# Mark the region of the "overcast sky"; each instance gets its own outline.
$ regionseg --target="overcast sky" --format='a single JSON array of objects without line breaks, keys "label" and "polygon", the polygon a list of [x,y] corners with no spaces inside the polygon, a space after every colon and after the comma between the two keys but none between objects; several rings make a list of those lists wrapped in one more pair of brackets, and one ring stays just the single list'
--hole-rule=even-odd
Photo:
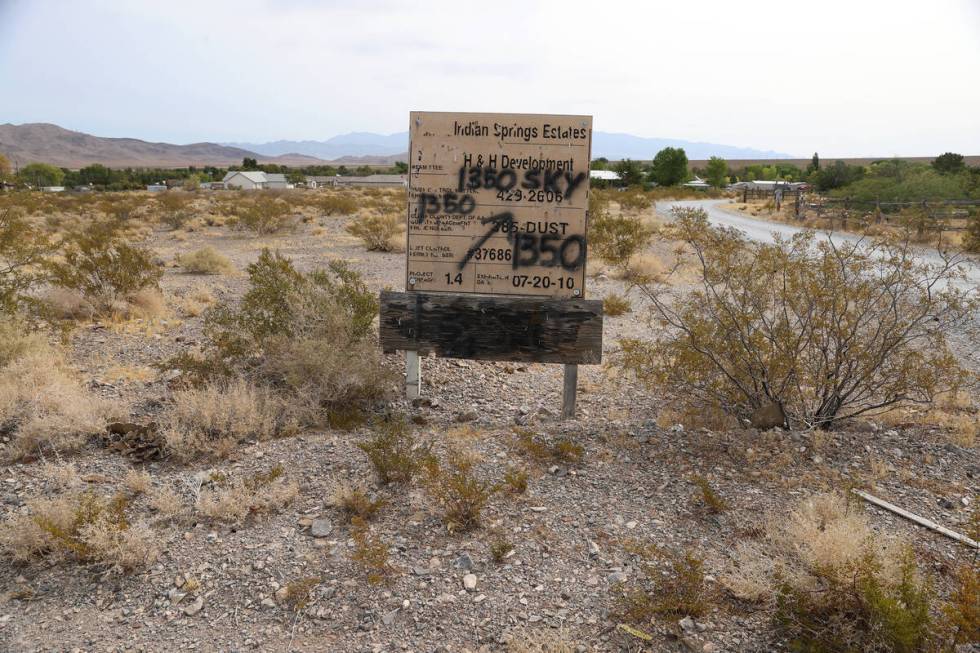
[{"label": "overcast sky", "polygon": [[809,156],[815,150],[826,156],[931,155],[949,150],[980,155],[980,0],[821,0],[817,2],[702,0],[507,2],[345,0],[119,1],[0,0],[0,123],[48,122],[102,136],[124,136],[171,142],[321,139],[351,131],[395,132],[407,130],[409,110],[478,111],[592,114],[596,130],[729,144]]}]

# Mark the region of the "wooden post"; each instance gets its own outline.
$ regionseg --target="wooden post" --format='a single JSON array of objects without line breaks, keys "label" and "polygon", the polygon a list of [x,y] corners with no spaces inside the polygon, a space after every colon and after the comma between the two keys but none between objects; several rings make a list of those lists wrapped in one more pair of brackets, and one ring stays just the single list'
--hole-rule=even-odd
[{"label": "wooden post", "polygon": [[578,364],[564,364],[564,378],[562,399],[561,420],[575,419],[575,414],[577,387]]},{"label": "wooden post", "polygon": [[406,397],[409,399],[415,399],[420,397],[421,383],[421,367],[419,355],[417,351],[405,351],[406,361]]}]

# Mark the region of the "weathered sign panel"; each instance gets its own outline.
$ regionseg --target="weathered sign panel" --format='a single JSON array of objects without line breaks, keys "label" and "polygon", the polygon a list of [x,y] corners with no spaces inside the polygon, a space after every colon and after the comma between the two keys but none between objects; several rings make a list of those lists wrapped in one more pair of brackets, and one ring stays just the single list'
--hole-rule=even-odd
[{"label": "weathered sign panel", "polygon": [[435,293],[382,291],[380,299],[380,338],[384,351],[406,350],[424,354],[433,352],[442,357],[488,360],[577,364],[596,364],[602,361],[602,304],[601,300],[559,299],[543,297],[496,297]]},{"label": "weathered sign panel", "polygon": [[406,291],[544,296],[559,298],[584,298],[587,249],[587,214],[592,128],[592,116],[416,112],[410,115],[410,161]]}]

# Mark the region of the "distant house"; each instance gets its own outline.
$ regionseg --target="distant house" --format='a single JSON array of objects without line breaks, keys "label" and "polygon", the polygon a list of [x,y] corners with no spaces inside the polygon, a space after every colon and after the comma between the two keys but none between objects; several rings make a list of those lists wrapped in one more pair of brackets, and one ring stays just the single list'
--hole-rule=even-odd
[{"label": "distant house", "polygon": [[612,182],[621,181],[621,176],[613,170],[590,170],[590,179],[599,181]]},{"label": "distant house", "polygon": [[162,192],[167,190],[167,186],[164,184],[151,184],[146,186],[146,190],[150,192]]},{"label": "distant house", "polygon": [[683,184],[684,187],[703,190],[710,188],[710,184],[698,177],[696,175],[693,180],[690,181]]},{"label": "distant house", "polygon": [[402,187],[407,186],[407,175],[390,175],[376,174],[378,175],[360,176],[342,176],[326,177],[326,183],[322,184],[318,183],[317,187],[329,186],[342,187]]},{"label": "distant house", "polygon": [[44,186],[40,188],[42,192],[54,193],[63,192],[66,190],[64,186]]},{"label": "distant house", "polygon": [[312,176],[306,176],[306,183],[309,188],[313,189],[326,187],[332,185],[333,176],[316,175]]},{"label": "distant house", "polygon": [[265,173],[266,179],[266,183],[265,188],[272,189],[284,189],[292,187],[288,183],[285,174],[277,173]]},{"label": "distant house", "polygon": [[749,181],[737,182],[729,186],[730,189],[741,190],[748,190],[772,192],[778,189],[786,191],[794,192],[798,190],[807,190],[810,186],[804,182],[790,182],[782,180],[757,180],[755,181]]},{"label": "distant house", "polygon": [[222,180],[226,188],[233,189],[240,189],[249,190],[262,189],[266,187],[267,181],[266,173],[261,171],[229,171]]}]

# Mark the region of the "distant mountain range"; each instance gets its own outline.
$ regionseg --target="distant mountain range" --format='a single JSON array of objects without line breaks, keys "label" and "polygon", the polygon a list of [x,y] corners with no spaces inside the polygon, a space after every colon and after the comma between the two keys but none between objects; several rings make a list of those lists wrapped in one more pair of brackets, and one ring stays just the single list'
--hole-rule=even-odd
[{"label": "distant mountain range", "polygon": [[47,123],[32,123],[17,125],[0,123],[0,152],[17,165],[22,166],[34,162],[43,162],[66,168],[79,168],[96,163],[112,167],[177,167],[214,165],[223,167],[241,163],[244,157],[255,158],[262,162],[293,166],[321,164],[326,162],[313,157],[296,154],[280,156],[265,156],[249,150],[205,142],[186,145],[176,145],[164,143],[153,143],[131,138],[105,138],[69,130]]},{"label": "distant mountain range", "polygon": [[[355,132],[320,141],[293,141],[283,140],[264,143],[223,143],[228,146],[242,148],[268,156],[276,156],[295,153],[331,160],[343,157],[375,157],[393,160],[407,157],[409,138],[408,131],[387,135],[365,132]],[[707,159],[713,156],[735,159],[785,159],[792,158],[790,154],[734,146],[674,139],[638,137],[630,134],[601,132],[593,133],[592,158],[605,157],[611,160],[630,159],[652,159],[657,152],[665,147],[679,147],[684,149],[689,159]]]},{"label": "distant mountain range", "polygon": [[[67,168],[78,168],[97,163],[112,167],[146,167],[227,166],[241,163],[244,157],[256,158],[259,162],[293,166],[326,164],[367,165],[388,165],[407,160],[408,132],[385,135],[366,132],[358,132],[337,136],[324,141],[277,141],[266,143],[197,143],[185,145],[154,143],[132,138],[105,138],[65,129],[54,124],[34,123],[16,125],[0,123],[0,151],[16,164],[22,166],[32,162],[44,162]],[[671,139],[646,138],[625,134],[594,132],[592,156],[616,160],[624,158],[651,159],[663,146],[683,147],[691,160],[706,159],[711,156],[721,156],[728,159],[790,159],[788,154],[731,146]]]}]

